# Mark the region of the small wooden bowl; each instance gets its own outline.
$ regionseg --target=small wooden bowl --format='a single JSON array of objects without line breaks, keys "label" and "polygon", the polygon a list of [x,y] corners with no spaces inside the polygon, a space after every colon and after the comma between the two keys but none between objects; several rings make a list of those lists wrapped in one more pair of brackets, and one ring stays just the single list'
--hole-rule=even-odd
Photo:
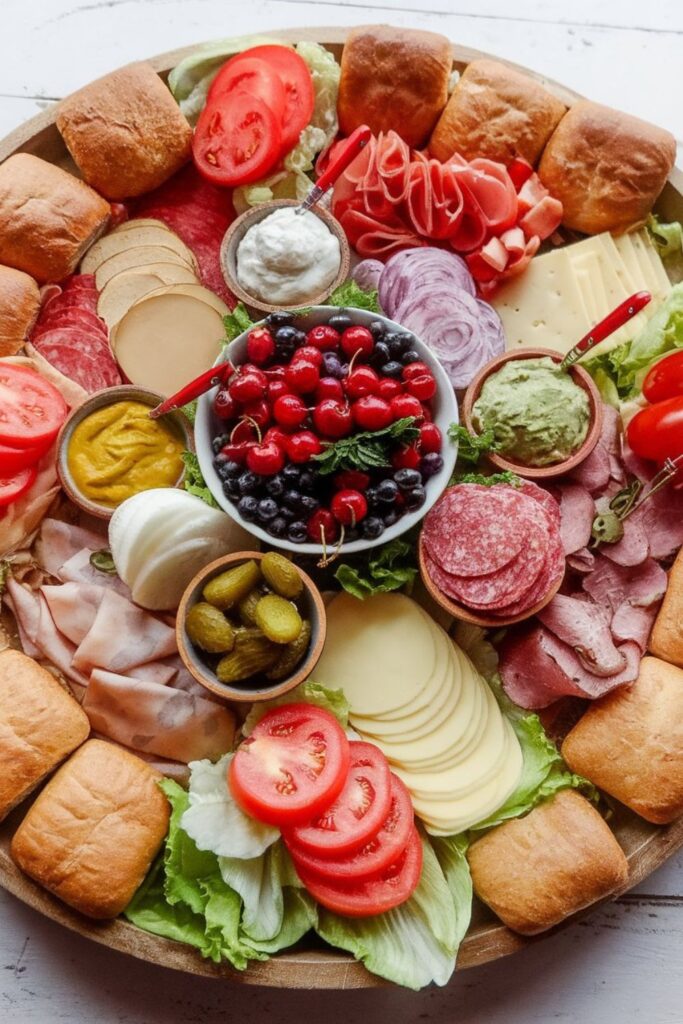
[{"label": "small wooden bowl", "polygon": [[526,611],[510,618],[491,616],[480,614],[460,604],[440,590],[429,574],[427,567],[423,539],[420,535],[418,547],[420,572],[423,584],[436,603],[453,617],[459,620],[488,629],[500,628],[524,621],[535,615],[551,601],[557,593],[563,581],[563,575],[557,580],[542,599]]},{"label": "small wooden bowl", "polygon": [[209,667],[202,659],[187,636],[185,622],[188,611],[200,600],[202,591],[207,582],[226,570],[251,559],[261,562],[264,552],[245,551],[233,553],[218,559],[205,566],[189,583],[180,601],[176,619],[176,633],[178,649],[183,663],[196,681],[214,694],[226,700],[244,703],[265,701],[283,695],[296,687],[310,675],[321,655],[326,633],[326,617],[325,606],[320,592],[308,575],[296,566],[304,584],[304,592],[301,599],[304,613],[311,623],[311,639],[308,652],[289,678],[273,683],[264,678],[240,687],[221,684]]},{"label": "small wooden bowl", "polygon": [[[575,363],[568,371],[576,384],[583,388],[588,397],[590,413],[590,426],[583,444],[567,459],[552,465],[540,467],[528,466],[497,454],[492,453],[487,455],[489,462],[499,469],[512,472],[521,477],[535,480],[552,478],[566,474],[586,459],[596,445],[602,429],[603,415],[602,399],[596,386],[587,371]],[[472,418],[472,410],[488,377],[498,371],[506,363],[512,360],[535,358],[546,356],[560,364],[563,357],[553,350],[538,347],[511,351],[493,359],[485,365],[469,385],[462,402],[461,413],[467,431],[476,433]]]},{"label": "small wooden bowl", "polygon": [[[90,500],[79,491],[73,479],[68,464],[68,450],[73,430],[87,417],[101,408],[121,401],[136,401],[154,408],[164,400],[164,396],[145,388],[130,384],[125,384],[96,392],[80,406],[73,411],[62,426],[57,439],[57,470],[61,485],[70,500],[82,510],[102,520],[110,520],[116,509]],[[191,424],[180,410],[175,410],[162,417],[177,429],[187,450],[195,451],[193,430]],[[174,486],[181,487],[185,476],[184,467]]]},{"label": "small wooden bowl", "polygon": [[336,237],[340,245],[340,266],[336,277],[327,289],[291,305],[278,304],[274,305],[257,298],[244,290],[237,279],[237,249],[247,230],[277,209],[301,205],[297,200],[282,199],[270,201],[247,210],[232,223],[225,235],[222,243],[220,256],[223,275],[230,290],[251,310],[261,313],[268,313],[281,310],[295,310],[310,306],[323,305],[334,290],[348,278],[350,267],[350,247],[343,228],[332,214],[318,204],[310,212],[319,217]]}]

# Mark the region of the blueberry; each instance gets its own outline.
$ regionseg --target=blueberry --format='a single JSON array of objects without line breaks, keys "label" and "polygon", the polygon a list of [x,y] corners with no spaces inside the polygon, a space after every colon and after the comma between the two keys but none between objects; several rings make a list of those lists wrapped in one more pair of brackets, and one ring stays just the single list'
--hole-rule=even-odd
[{"label": "blueberry", "polygon": [[294,543],[304,543],[307,539],[307,528],[305,522],[297,520],[289,524],[287,531],[287,536],[288,540]]},{"label": "blueberry", "polygon": [[373,321],[367,326],[375,341],[376,341],[384,335],[387,331],[386,325],[382,321],[376,320],[378,321]]},{"label": "blueberry", "polygon": [[315,489],[317,485],[317,477],[315,473],[311,471],[306,470],[301,473],[299,481],[299,486],[302,491],[308,494],[312,493]]},{"label": "blueberry", "polygon": [[298,348],[306,344],[306,334],[303,330],[297,329],[295,333],[294,340],[296,348]]},{"label": "blueberry", "polygon": [[283,497],[284,504],[290,508],[298,510],[302,508],[302,495],[300,491],[294,488],[286,490]]},{"label": "blueberry", "polygon": [[383,533],[384,529],[384,521],[380,518],[375,516],[371,516],[364,519],[362,523],[362,533],[365,539],[375,539]]},{"label": "blueberry", "polygon": [[403,353],[400,360],[403,366],[406,366],[418,361],[420,361],[420,354],[416,351],[418,350],[410,349]]},{"label": "blueberry", "polygon": [[393,504],[398,496],[399,490],[397,483],[391,479],[383,479],[376,487],[378,501],[384,504]]},{"label": "blueberry", "polygon": [[371,358],[371,363],[376,366],[380,366],[389,361],[390,359],[390,354],[388,346],[383,340],[375,343]]},{"label": "blueberry", "polygon": [[282,474],[276,474],[267,480],[265,487],[267,494],[274,498],[281,497],[285,490],[286,486],[286,482]]},{"label": "blueberry", "polygon": [[402,491],[410,490],[422,484],[422,478],[420,473],[416,470],[408,468],[402,468],[394,473],[394,480]]},{"label": "blueberry", "polygon": [[241,491],[238,482],[232,478],[223,483],[223,492],[228,499],[234,502],[239,500],[241,496]]},{"label": "blueberry", "polygon": [[301,476],[301,470],[299,466],[289,462],[282,471],[282,476],[286,482],[287,485],[298,484]]},{"label": "blueberry", "polygon": [[212,444],[212,449],[214,454],[217,455],[226,444],[229,443],[229,439],[228,435],[219,435],[213,439]]},{"label": "blueberry", "polygon": [[390,509],[383,517],[385,528],[388,528],[393,525],[397,522],[401,515],[399,511],[395,509]]},{"label": "blueberry", "polygon": [[371,486],[365,490],[365,496],[369,509],[376,510],[380,504],[380,500],[377,487]]},{"label": "blueberry", "polygon": [[283,506],[280,510],[280,516],[284,519],[286,523],[290,523],[294,521],[299,517],[300,513],[296,510],[288,506]]},{"label": "blueberry", "polygon": [[263,498],[258,503],[258,518],[264,522],[268,522],[277,516],[279,511],[278,505],[273,498]]},{"label": "blueberry", "polygon": [[439,473],[443,467],[443,459],[441,455],[435,452],[432,452],[425,455],[422,459],[420,465],[420,469],[423,480],[429,479]]},{"label": "blueberry", "polygon": [[299,506],[301,510],[309,515],[313,513],[318,508],[320,503],[317,498],[309,494],[302,494],[300,499]]},{"label": "blueberry", "polygon": [[424,503],[426,499],[426,494],[425,489],[421,484],[405,492],[404,495],[405,506],[408,511],[414,511],[420,508]]},{"label": "blueberry", "polygon": [[285,342],[279,343],[276,343],[276,356],[279,361],[283,363],[287,363],[292,359],[296,347],[294,342],[284,343]]},{"label": "blueberry", "polygon": [[269,327],[278,328],[293,324],[295,318],[293,312],[281,311],[274,312],[271,312],[266,318],[266,322]]},{"label": "blueberry", "polygon": [[259,485],[259,481],[255,474],[248,470],[242,472],[238,479],[239,489],[242,494],[253,494],[257,489]]},{"label": "blueberry", "polygon": [[404,333],[396,333],[392,332],[386,336],[385,341],[388,346],[391,358],[396,360],[400,359],[404,352],[406,352],[412,343],[412,336]]},{"label": "blueberry", "polygon": [[249,522],[253,522],[257,518],[258,512],[258,501],[252,496],[247,495],[239,499],[237,507],[242,518]]},{"label": "blueberry", "polygon": [[391,360],[381,365],[380,370],[381,375],[395,379],[401,379],[403,367],[401,363],[395,360]]},{"label": "blueberry", "polygon": [[226,472],[231,479],[238,478],[242,471],[242,466],[237,462],[230,460],[226,465]]},{"label": "blueberry", "polygon": [[331,351],[323,352],[323,364],[325,372],[325,375],[338,379],[342,379],[342,364],[337,354]]},{"label": "blueberry", "polygon": [[353,325],[353,319],[346,313],[342,311],[331,316],[328,321],[328,325],[341,333],[345,330]]},{"label": "blueberry", "polygon": [[360,530],[356,527],[346,527],[344,535],[344,543],[350,543],[359,539],[360,535]]},{"label": "blueberry", "polygon": [[268,522],[267,529],[268,533],[275,537],[280,538],[284,537],[287,531],[287,522],[282,516],[278,516]]}]

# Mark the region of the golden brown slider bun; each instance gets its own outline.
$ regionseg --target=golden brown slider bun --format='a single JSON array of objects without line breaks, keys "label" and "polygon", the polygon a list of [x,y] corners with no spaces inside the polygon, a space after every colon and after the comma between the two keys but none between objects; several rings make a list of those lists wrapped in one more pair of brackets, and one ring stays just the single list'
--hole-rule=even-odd
[{"label": "golden brown slider bun", "polygon": [[564,740],[561,753],[572,771],[583,775],[648,821],[660,824],[671,822],[683,813],[683,670],[653,657],[642,659],[638,678],[632,686],[620,688],[593,703]]},{"label": "golden brown slider bun", "polygon": [[40,306],[40,293],[37,283],[30,275],[6,266],[0,266],[0,357],[15,355],[24,344],[36,320]]},{"label": "golden brown slider bun", "polygon": [[528,936],[542,932],[596,901],[607,896],[626,883],[628,876],[628,865],[624,854],[608,826],[590,803],[574,790],[566,789],[537,807],[524,817],[512,820],[495,828],[471,845],[467,854],[475,893],[514,931]]},{"label": "golden brown slider bun", "polygon": [[417,148],[425,144],[447,100],[448,83],[452,68],[452,49],[448,39],[432,32],[402,29],[383,25],[357,27],[349,33],[342,54],[338,106],[339,123],[342,131],[346,136],[362,124],[367,124],[375,134],[393,129],[412,147]]},{"label": "golden brown slider bun", "polygon": [[546,145],[539,167],[539,177],[552,194],[564,204],[563,224],[568,228],[588,234],[595,234],[605,231],[621,233],[644,222],[663,188],[676,156],[676,141],[668,131],[624,113],[586,100],[578,101],[565,115]]},{"label": "golden brown slider bun", "polygon": [[566,111],[566,106],[531,77],[494,60],[480,59],[471,62],[464,71],[435,128],[429,143],[430,154],[443,162],[457,152],[467,159],[485,157],[508,165],[517,156],[535,166],[548,139]]},{"label": "golden brown slider bun", "polygon": [[0,262],[30,274],[41,284],[50,281],[58,282],[73,272],[86,249],[106,228],[110,214],[110,205],[90,187],[68,172],[38,157],[25,153],[11,155],[0,167]]},{"label": "golden brown slider bun", "polygon": [[84,744],[62,767],[40,793],[13,837],[10,852],[17,865],[39,883],[76,910],[95,919],[114,918],[125,908],[142,881],[167,832],[170,806],[157,784],[161,775],[143,760],[113,744],[93,739]]},{"label": "golden brown slider bun", "polygon": [[91,83],[62,101],[58,107],[56,124],[84,180],[112,201],[140,195],[159,186],[188,160],[191,152],[192,130],[169,90],[149,64],[140,62],[128,65]]},{"label": "golden brown slider bun", "polygon": [[0,821],[35,788],[52,770],[86,739],[90,731],[89,721],[79,704],[46,669],[19,651],[8,649],[0,652]]},{"label": "golden brown slider bun", "polygon": [[661,608],[655,621],[649,643],[649,650],[657,657],[683,668],[683,548],[679,553],[670,571],[667,589]]}]

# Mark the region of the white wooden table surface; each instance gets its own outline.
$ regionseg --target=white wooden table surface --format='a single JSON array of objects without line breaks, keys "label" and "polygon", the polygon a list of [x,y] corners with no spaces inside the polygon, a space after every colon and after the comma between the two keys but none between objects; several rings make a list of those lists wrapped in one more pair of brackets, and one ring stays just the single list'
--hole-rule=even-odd
[{"label": "white wooden table surface", "polygon": [[[59,928],[0,891],[0,1021],[4,1024],[100,1024],[215,1024],[240,1017],[247,1024],[280,1024],[314,1016],[333,1024],[435,1021],[464,1024],[550,1024],[554,1021],[587,1024],[683,1024],[683,857],[682,853],[631,893],[582,922],[508,960],[457,975],[448,989],[413,994],[389,988],[370,992],[314,993],[261,990],[179,975],[110,952]],[[670,129],[683,145],[683,4],[678,0],[455,0],[375,0],[338,3],[331,0],[43,0],[2,0],[0,7],[0,136],[57,98],[120,64],[195,41],[306,24],[348,25],[380,21],[440,31],[459,43],[504,56],[555,78],[595,99],[650,119]]]}]

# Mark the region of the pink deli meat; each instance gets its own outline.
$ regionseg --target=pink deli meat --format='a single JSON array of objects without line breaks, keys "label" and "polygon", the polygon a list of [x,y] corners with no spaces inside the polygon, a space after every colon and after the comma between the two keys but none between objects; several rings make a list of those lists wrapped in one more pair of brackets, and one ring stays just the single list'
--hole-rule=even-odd
[{"label": "pink deli meat", "polygon": [[615,647],[609,624],[609,616],[595,604],[569,596],[558,594],[547,606],[538,613],[539,620],[557,637],[571,647],[587,670],[599,676],[611,676],[623,670],[626,663],[625,656]]}]

